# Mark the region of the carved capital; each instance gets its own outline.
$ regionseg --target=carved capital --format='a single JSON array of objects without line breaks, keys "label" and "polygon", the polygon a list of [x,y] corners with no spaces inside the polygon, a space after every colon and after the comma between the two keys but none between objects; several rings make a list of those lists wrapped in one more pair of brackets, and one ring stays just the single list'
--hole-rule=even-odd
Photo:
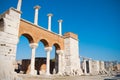
[{"label": "carved capital", "polygon": [[57,21],[60,23],[62,23],[64,21],[60,19],[60,20]]},{"label": "carved capital", "polygon": [[54,14],[51,13],[47,14],[47,16],[54,16],[52,15]]},{"label": "carved capital", "polygon": [[33,8],[35,9],[39,9],[42,8],[38,5],[37,5]]},{"label": "carved capital", "polygon": [[56,50],[56,53],[59,55],[61,55],[65,52],[62,50]]},{"label": "carved capital", "polygon": [[37,48],[38,46],[38,44],[36,43],[30,43],[30,47],[33,48]]},{"label": "carved capital", "polygon": [[52,47],[45,47],[45,51],[51,51],[52,49]]}]

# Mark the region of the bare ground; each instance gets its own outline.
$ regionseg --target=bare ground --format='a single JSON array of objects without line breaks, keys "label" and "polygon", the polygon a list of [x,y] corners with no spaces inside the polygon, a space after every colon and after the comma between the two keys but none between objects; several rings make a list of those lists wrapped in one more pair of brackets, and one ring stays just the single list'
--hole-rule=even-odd
[{"label": "bare ground", "polygon": [[[23,74],[21,74],[17,75],[23,79],[21,80],[106,80],[106,78],[109,78],[112,76],[104,76],[106,75],[102,76],[104,75],[100,76],[102,75],[90,76],[64,76],[50,75],[51,76],[45,75],[40,75],[34,76]],[[107,79],[109,80],[111,79]]]}]

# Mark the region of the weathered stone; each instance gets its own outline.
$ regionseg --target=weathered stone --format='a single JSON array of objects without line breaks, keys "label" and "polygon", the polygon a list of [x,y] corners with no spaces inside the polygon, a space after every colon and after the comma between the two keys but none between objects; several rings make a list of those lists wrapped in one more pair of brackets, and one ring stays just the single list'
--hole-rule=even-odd
[{"label": "weathered stone", "polygon": [[65,36],[64,42],[65,50],[65,65],[66,63],[65,68],[66,71],[65,72],[70,75],[75,73],[73,72],[76,71],[80,71],[76,73],[82,74],[81,68],[80,65],[79,51],[79,49],[78,44],[79,46],[78,42],[77,35],[76,35],[72,33],[67,33],[63,36]]},{"label": "weathered stone", "polygon": [[18,75],[12,71],[14,71],[14,65],[13,67],[12,61],[9,57],[9,56],[0,55],[0,80],[22,80],[16,76]]}]

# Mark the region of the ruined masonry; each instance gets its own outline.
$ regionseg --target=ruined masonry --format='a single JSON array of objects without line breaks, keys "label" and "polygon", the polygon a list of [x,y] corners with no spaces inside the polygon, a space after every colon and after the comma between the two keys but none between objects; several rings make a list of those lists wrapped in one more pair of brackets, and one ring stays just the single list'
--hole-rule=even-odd
[{"label": "ruined masonry", "polygon": [[[14,70],[15,69],[16,69],[15,63],[16,65],[16,53],[17,45],[19,42],[19,40],[20,36],[24,36],[28,39],[30,48],[31,48],[31,59],[29,60],[23,60],[24,68],[26,67],[26,72],[24,72],[25,74],[36,75],[39,73],[40,74],[51,75],[51,71],[53,74],[62,75],[91,75],[106,74],[107,72],[105,68],[105,64],[104,61],[101,61],[93,60],[90,58],[83,57],[79,55],[79,40],[77,35],[73,33],[69,32],[68,32],[63,35],[62,34],[62,24],[63,20],[58,20],[59,34],[52,32],[51,27],[51,22],[53,15],[52,13],[47,14],[48,18],[48,29],[43,28],[43,27],[38,25],[38,14],[41,7],[38,5],[34,7],[35,11],[34,19],[34,23],[33,23],[21,18],[21,8],[22,0],[18,0],[18,2],[17,9],[13,8],[11,8],[2,14],[0,14],[0,69],[0,79],[3,79],[3,77],[7,80],[8,78],[8,76],[13,80],[14,77],[16,77]],[[44,44],[45,48],[44,49],[46,52],[46,58],[41,58],[43,59],[37,58],[35,58],[36,50],[40,41]],[[50,54],[52,50],[52,46],[54,45],[56,49],[55,54],[55,62],[52,62],[50,59]],[[9,63],[9,67],[8,69],[8,65],[5,63],[7,62]],[[54,68],[53,66],[51,70],[51,65],[54,66],[52,65],[56,66]],[[36,71],[36,64],[38,68]],[[43,64],[42,66],[42,62],[43,60]],[[2,74],[7,73],[4,75]],[[36,62],[37,60],[37,64]]]},{"label": "ruined masonry", "polygon": [[7,60],[11,61],[12,64],[14,64],[16,56],[16,51],[17,45],[19,41],[19,37],[23,35],[24,36],[29,40],[29,44],[31,48],[31,55],[30,70],[29,74],[34,75],[36,75],[35,66],[35,52],[38,45],[39,40],[40,41],[44,44],[47,57],[46,58],[46,75],[48,75],[51,73],[49,72],[50,66],[50,55],[52,48],[53,44],[56,48],[56,53],[58,56],[58,64],[57,66],[58,70],[58,74],[60,75],[65,74],[69,75],[75,72],[78,74],[76,75],[81,75],[82,73],[80,62],[79,51],[78,43],[79,45],[78,37],[76,34],[69,32],[62,35],[62,20],[58,20],[59,28],[59,34],[57,34],[51,31],[51,19],[53,15],[51,13],[47,15],[48,17],[48,29],[45,29],[38,25],[38,14],[40,7],[38,5],[34,7],[35,11],[35,14],[34,23],[32,23],[26,20],[22,19],[21,18],[21,6],[22,0],[18,0],[18,2],[17,9],[13,8],[11,8],[2,14],[0,14],[0,55],[1,57],[5,57]]},{"label": "ruined masonry", "polygon": [[16,54],[16,49],[18,41],[19,26],[20,24],[20,13],[21,15],[20,11],[17,10],[13,8],[10,8],[9,10],[4,13],[0,15],[0,55],[5,55],[3,56],[9,57],[10,60],[13,61],[15,60]]},{"label": "ruined masonry", "polygon": [[16,51],[18,40],[19,27],[20,23],[20,13],[21,15],[20,11],[17,10],[13,8],[10,8],[9,10],[4,13],[0,15],[0,69],[1,67],[0,72],[0,80],[18,80],[18,79],[20,80],[14,72],[14,67],[13,65],[15,61],[16,55]]}]

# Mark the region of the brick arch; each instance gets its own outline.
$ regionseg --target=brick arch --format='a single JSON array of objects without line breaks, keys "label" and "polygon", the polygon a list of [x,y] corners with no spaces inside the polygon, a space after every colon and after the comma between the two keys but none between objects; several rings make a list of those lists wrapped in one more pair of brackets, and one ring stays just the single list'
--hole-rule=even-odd
[{"label": "brick arch", "polygon": [[56,50],[61,50],[61,48],[59,44],[57,43],[52,44],[55,46]]},{"label": "brick arch", "polygon": [[33,38],[30,34],[26,33],[22,33],[24,34],[19,35],[19,37],[22,36],[26,37],[28,39],[29,43],[34,43],[34,39]]},{"label": "brick arch", "polygon": [[25,34],[23,33],[27,33],[32,37],[33,41],[31,42],[36,43],[37,43],[41,41],[43,42],[41,43],[43,43],[45,47],[52,47],[55,43],[56,48],[59,49],[64,50],[64,37],[57,34],[53,32],[49,31],[48,30],[43,28],[40,26],[35,25],[32,23],[22,19],[20,20],[19,35]]},{"label": "brick arch", "polygon": [[42,39],[40,40],[44,45],[45,47],[49,47],[49,43],[46,39]]}]

